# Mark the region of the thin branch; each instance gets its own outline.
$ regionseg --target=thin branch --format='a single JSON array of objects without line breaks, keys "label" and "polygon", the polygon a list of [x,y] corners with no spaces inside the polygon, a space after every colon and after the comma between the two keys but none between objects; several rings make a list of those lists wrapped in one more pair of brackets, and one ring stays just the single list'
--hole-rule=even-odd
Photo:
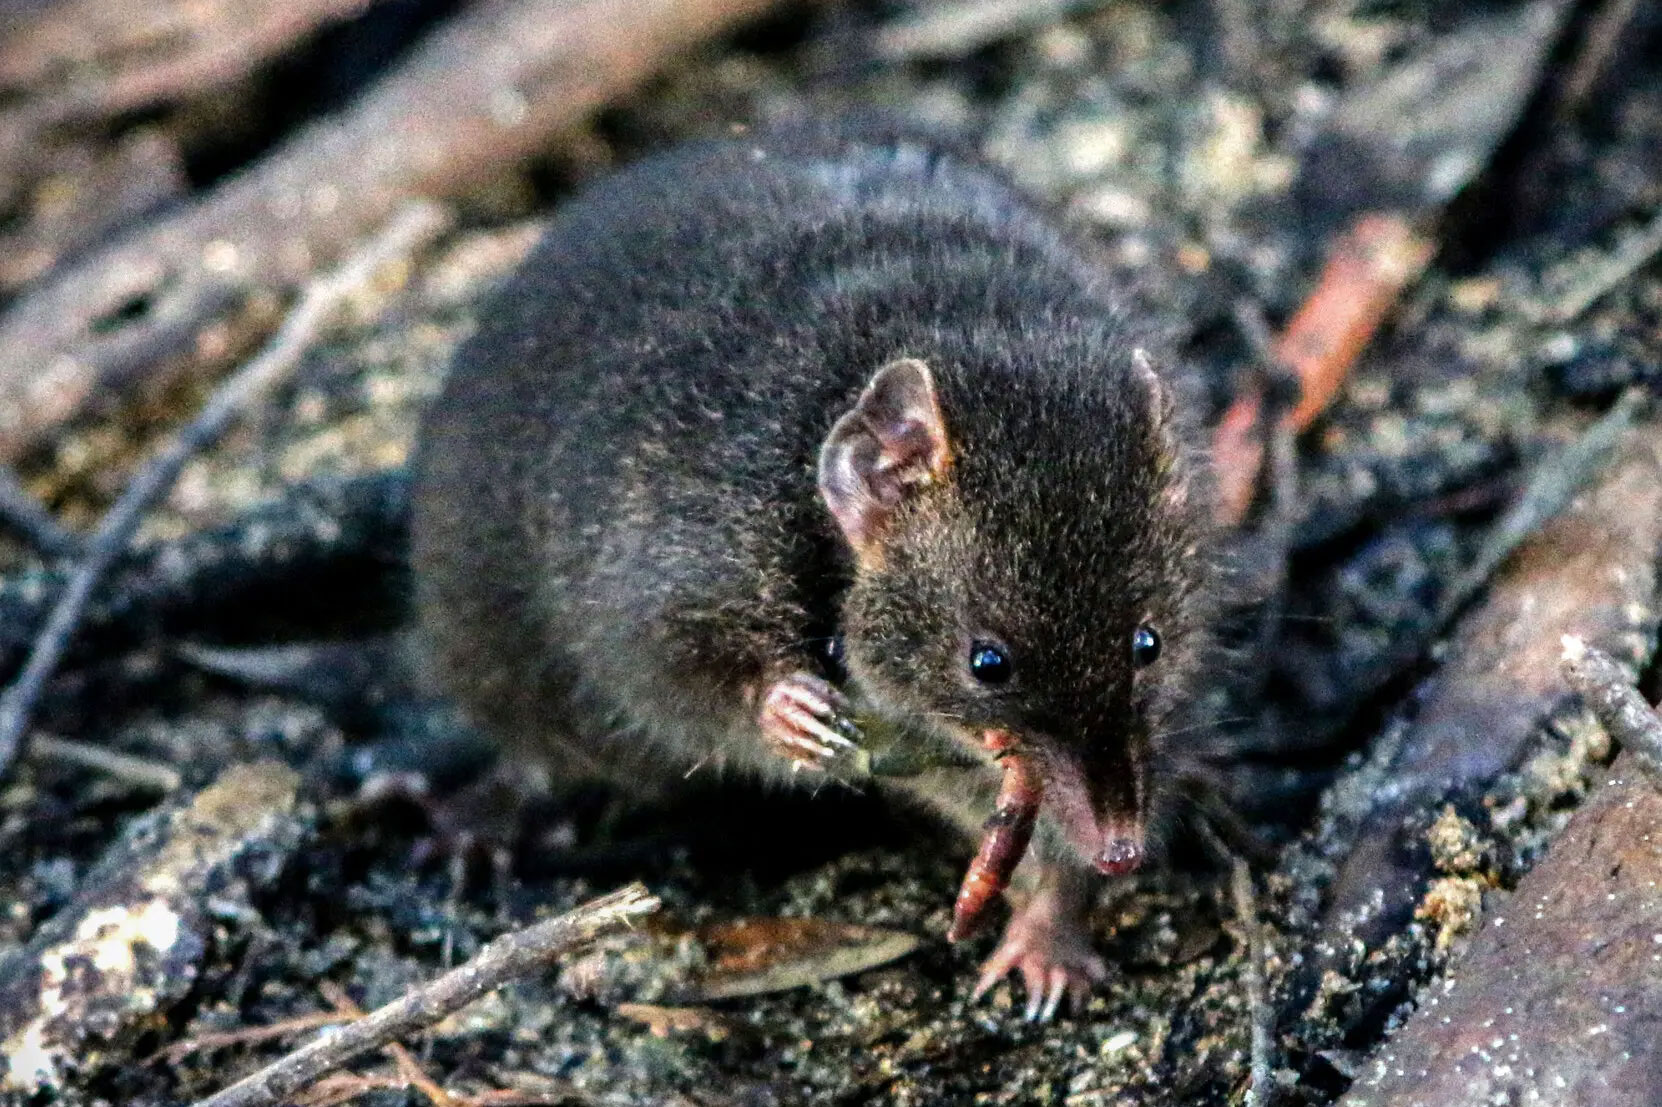
[{"label": "thin branch", "polygon": [[1243,1107],[1269,1107],[1273,1087],[1273,1011],[1268,1000],[1265,967],[1267,952],[1257,913],[1251,871],[1245,861],[1237,857],[1231,859],[1231,889],[1234,908],[1239,924],[1244,930],[1248,943],[1244,976],[1247,992],[1250,1027],[1250,1076]]},{"label": "thin branch", "polygon": [[178,771],[165,764],[103,748],[46,734],[36,734],[30,744],[30,754],[93,770],[146,790],[169,794],[179,790],[182,782]]},{"label": "thin branch", "polygon": [[1630,671],[1611,656],[1575,636],[1565,635],[1562,639],[1562,668],[1567,679],[1612,738],[1654,778],[1662,784],[1662,719],[1636,688]]},{"label": "thin branch", "polygon": [[1510,556],[1549,521],[1555,518],[1591,483],[1601,475],[1629,432],[1645,399],[1645,389],[1634,387],[1623,393],[1609,411],[1579,437],[1535,465],[1524,490],[1485,536],[1473,563],[1455,578],[1438,604],[1433,622],[1439,628],[1447,624],[1493,577]]},{"label": "thin branch", "polygon": [[169,491],[190,458],[217,440],[235,419],[290,373],[342,300],[363,286],[382,265],[414,250],[437,235],[447,221],[440,208],[420,203],[407,209],[386,230],[338,270],[313,284],[264,350],[221,384],[192,422],[140,471],[101,522],[83,558],[37,637],[23,671],[0,698],[0,778],[15,760],[45,685],[56,670],[96,586],[129,543],[147,510]]},{"label": "thin branch", "polygon": [[36,552],[49,557],[71,557],[79,555],[83,548],[82,539],[61,525],[19,481],[8,467],[0,466],[0,523],[28,542]]},{"label": "thin branch", "polygon": [[199,1103],[195,1107],[275,1107],[306,1086],[367,1051],[381,1047],[401,1035],[431,1025],[509,981],[544,968],[560,956],[626,926],[658,909],[661,903],[638,882],[580,906],[567,913],[495,939],[472,960],[349,1025],[324,1034],[280,1060]]},{"label": "thin branch", "polygon": [[1658,212],[1648,224],[1634,232],[1616,248],[1614,252],[1577,281],[1545,312],[1546,322],[1562,326],[1574,321],[1601,299],[1620,286],[1662,252],[1662,212]]},{"label": "thin branch", "polygon": [[315,1012],[289,1018],[269,1025],[244,1027],[229,1031],[202,1034],[173,1043],[151,1055],[149,1061],[161,1060],[174,1065],[193,1054],[223,1049],[235,1046],[251,1045],[352,1021],[356,1016],[333,1012]]},{"label": "thin branch", "polygon": [[[436,1107],[455,1107],[455,1101],[422,1067],[406,1047],[395,1041],[386,1044],[382,1050],[394,1064],[401,1078],[413,1088],[421,1092]],[[318,985],[326,1000],[338,1011],[355,1021],[363,1018],[366,1014],[341,986],[332,981],[324,980]]]}]

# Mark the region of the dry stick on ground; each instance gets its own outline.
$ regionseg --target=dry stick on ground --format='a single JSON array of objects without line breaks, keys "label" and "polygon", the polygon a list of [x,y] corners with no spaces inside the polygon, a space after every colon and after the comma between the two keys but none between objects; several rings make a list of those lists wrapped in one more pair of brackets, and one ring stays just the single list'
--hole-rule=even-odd
[{"label": "dry stick on ground", "polygon": [[202,1034],[173,1043],[151,1055],[147,1062],[162,1061],[176,1065],[185,1058],[194,1054],[236,1046],[257,1044],[279,1038],[290,1037],[309,1031],[353,1021],[356,1016],[333,1012],[316,1012],[289,1018],[269,1025],[244,1027],[235,1030]]},{"label": "dry stick on ground", "polygon": [[1627,436],[1645,399],[1646,390],[1632,386],[1619,397],[1613,408],[1577,438],[1535,464],[1524,489],[1485,536],[1471,564],[1454,579],[1438,603],[1433,624],[1441,629],[1491,581],[1508,558],[1525,542],[1559,514],[1591,483],[1597,480]]},{"label": "dry stick on ground", "polygon": [[30,754],[89,769],[125,782],[136,788],[166,795],[177,791],[183,783],[179,772],[169,765],[99,747],[46,734],[35,734],[30,743]]},{"label": "dry stick on ground", "polygon": [[407,254],[438,235],[448,221],[442,211],[432,205],[418,204],[405,211],[389,228],[339,270],[313,284],[268,346],[218,388],[201,411],[158,456],[141,470],[107,514],[39,634],[20,674],[0,698],[0,778],[5,775],[18,753],[40,696],[59,663],[96,586],[128,545],[146,511],[170,489],[188,460],[217,439],[234,420],[294,369],[322,326],[345,297],[364,286],[383,264]]},{"label": "dry stick on ground", "polygon": [[1632,25],[1643,10],[1641,0],[1605,0],[1601,8],[1590,17],[1578,54],[1567,66],[1555,110],[1559,122],[1583,110],[1589,97],[1606,73],[1613,58],[1624,43],[1630,43],[1641,34]]},{"label": "dry stick on ground", "polygon": [[80,538],[62,526],[22,485],[8,467],[0,467],[0,522],[23,538],[40,554],[51,557],[70,557],[78,554],[83,546]]},{"label": "dry stick on ground", "polygon": [[170,374],[222,365],[266,326],[259,307],[297,290],[314,271],[414,199],[461,196],[544,151],[558,134],[570,131],[687,49],[768,10],[777,0],[486,0],[463,10],[340,114],[307,127],[258,163],[191,203],[60,270],[0,317],[0,461],[10,460],[46,432],[100,401],[164,381]]},{"label": "dry stick on ground", "polygon": [[1267,950],[1258,916],[1251,871],[1244,859],[1231,858],[1231,890],[1234,909],[1247,940],[1244,981],[1247,992],[1250,1027],[1250,1074],[1243,1107],[1266,1107],[1270,1104],[1273,1085],[1273,1014],[1268,998],[1265,968]]},{"label": "dry stick on ground", "polygon": [[[1294,432],[1303,431],[1326,409],[1403,291],[1424,269],[1434,253],[1434,244],[1414,229],[1412,223],[1399,213],[1363,214],[1335,244],[1317,284],[1274,345],[1275,361],[1294,375],[1303,389],[1298,403],[1282,420]],[[1259,429],[1263,399],[1255,388],[1245,391],[1224,414],[1214,434],[1213,449],[1218,484],[1217,507],[1220,522],[1233,527],[1244,519],[1255,492],[1265,450]]]},{"label": "dry stick on ground", "polygon": [[658,909],[660,902],[638,883],[579,906],[570,912],[492,940],[474,959],[345,1027],[327,1032],[275,1063],[199,1103],[195,1107],[275,1107],[312,1082],[367,1051],[385,1045],[401,1035],[429,1026],[505,983],[544,968],[560,956],[626,926]]},{"label": "dry stick on ground", "polygon": [[1635,230],[1617,246],[1611,255],[1579,280],[1544,313],[1546,322],[1560,326],[1573,322],[1602,298],[1651,262],[1662,250],[1662,212],[1658,212],[1649,223]]},{"label": "dry stick on ground", "polygon": [[1566,635],[1561,640],[1563,651],[1562,667],[1567,679],[1612,738],[1633,756],[1636,762],[1656,780],[1662,784],[1662,719],[1635,687],[1629,670],[1603,651],[1589,645],[1579,637]]},{"label": "dry stick on ground", "polygon": [[[406,1047],[397,1042],[388,1042],[382,1050],[394,1063],[402,1079],[429,1099],[435,1107],[454,1107],[455,1099],[427,1074]],[[341,986],[331,981],[320,981],[319,989],[327,1001],[339,1012],[354,1020],[363,1018],[365,1013]]]}]

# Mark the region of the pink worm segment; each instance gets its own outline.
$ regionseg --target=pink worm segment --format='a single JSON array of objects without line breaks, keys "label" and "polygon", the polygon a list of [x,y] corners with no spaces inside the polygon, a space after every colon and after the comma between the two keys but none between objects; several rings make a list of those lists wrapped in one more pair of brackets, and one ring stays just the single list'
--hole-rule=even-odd
[{"label": "pink worm segment", "polygon": [[[984,922],[988,907],[1008,888],[1014,871],[1028,848],[1043,795],[1043,783],[1031,760],[1013,752],[1003,758],[1004,774],[993,813],[986,823],[980,846],[964,877],[955,903],[953,919],[947,935],[949,941],[956,942],[974,934]],[[1009,747],[1009,739],[1000,732],[989,732],[986,744],[996,752]]]}]

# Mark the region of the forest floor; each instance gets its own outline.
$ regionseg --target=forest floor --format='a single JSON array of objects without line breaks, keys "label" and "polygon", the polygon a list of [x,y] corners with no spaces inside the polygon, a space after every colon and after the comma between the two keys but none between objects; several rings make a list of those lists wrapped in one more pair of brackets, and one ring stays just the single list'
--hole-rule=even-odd
[{"label": "forest floor", "polygon": [[[651,924],[508,986],[406,1041],[407,1056],[366,1055],[293,1102],[1126,1105],[1657,1102],[1662,1028],[1657,844],[1636,830],[1656,793],[1570,691],[1559,666],[1565,635],[1608,650],[1647,688],[1662,532],[1662,419],[1650,398],[1662,358],[1662,14],[1630,3],[1063,2],[831,3],[755,16],[765,3],[699,3],[654,77],[625,49],[595,49],[607,106],[569,104],[527,77],[503,117],[547,122],[542,135],[493,139],[430,119],[470,74],[494,64],[559,85],[536,2],[300,4],[306,26],[239,43],[248,65],[168,69],[115,14],[133,57],[86,56],[93,0],[0,6],[0,408],[0,459],[72,538],[0,536],[0,668],[18,672],[91,531],[144,461],[291,312],[295,295],[417,197],[444,201],[452,222],[359,283],[276,388],[185,469],[104,578],[34,711],[31,738],[0,784],[0,1102],[191,1103],[291,1049],[348,1004],[376,1009],[512,928],[638,878],[665,904]],[[1209,427],[1272,374],[1267,351],[1310,299],[1336,243],[1381,212],[1409,230],[1430,258],[1385,299],[1382,324],[1280,472],[1291,498],[1255,506],[1219,555],[1243,568],[1224,620],[1232,655],[1203,693],[1225,790],[1270,847],[1246,918],[1227,871],[1176,827],[1170,866],[1102,886],[1091,922],[1114,978],[1079,1011],[1037,1026],[1013,984],[969,1000],[992,934],[953,947],[943,938],[966,855],[924,817],[839,788],[790,795],[694,778],[683,797],[645,807],[505,765],[397,676],[409,620],[404,466],[420,412],[484,300],[572,189],[678,139],[813,115],[881,114],[963,136],[1091,239],[1181,353]],[[434,90],[419,134],[353,159],[333,135],[391,129],[387,106]],[[1414,1020],[1459,979],[1443,1018],[1459,1050]],[[123,965],[65,944],[121,941],[141,933]],[[489,53],[490,34],[520,36],[511,60]],[[1503,927],[1532,927],[1521,964]],[[236,3],[198,11],[233,26]]]}]

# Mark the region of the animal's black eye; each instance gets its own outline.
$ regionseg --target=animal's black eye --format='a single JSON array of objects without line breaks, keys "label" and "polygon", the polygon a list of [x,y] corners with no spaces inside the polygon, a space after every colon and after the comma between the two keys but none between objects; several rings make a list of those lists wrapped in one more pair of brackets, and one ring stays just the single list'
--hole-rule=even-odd
[{"label": "animal's black eye", "polygon": [[1007,682],[1013,674],[1013,663],[1004,647],[989,642],[977,641],[970,647],[969,668],[972,675],[980,682],[991,685],[999,685]]},{"label": "animal's black eye", "polygon": [[1160,655],[1162,647],[1161,637],[1155,629],[1147,625],[1141,625],[1133,633],[1131,640],[1131,655],[1133,663],[1137,668],[1143,668],[1155,662]]}]

